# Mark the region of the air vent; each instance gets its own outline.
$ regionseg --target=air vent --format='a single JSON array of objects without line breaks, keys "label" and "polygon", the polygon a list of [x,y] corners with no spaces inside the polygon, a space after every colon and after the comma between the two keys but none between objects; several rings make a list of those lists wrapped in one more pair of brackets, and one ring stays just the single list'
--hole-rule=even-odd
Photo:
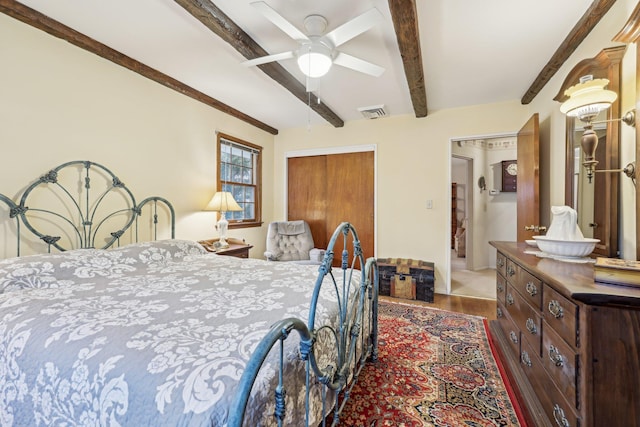
[{"label": "air vent", "polygon": [[387,116],[387,113],[384,108],[384,105],[374,105],[376,106],[362,107],[358,108],[358,109],[366,119],[374,119],[381,118]]}]

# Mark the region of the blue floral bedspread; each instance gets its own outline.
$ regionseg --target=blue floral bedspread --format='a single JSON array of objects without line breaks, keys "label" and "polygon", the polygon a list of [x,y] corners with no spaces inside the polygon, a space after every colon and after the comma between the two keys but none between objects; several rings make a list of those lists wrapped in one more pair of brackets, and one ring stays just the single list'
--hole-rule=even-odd
[{"label": "blue floral bedspread", "polygon": [[[307,318],[310,299],[318,273],[318,266],[278,263],[208,254],[196,242],[171,240],[137,244],[109,250],[75,250],[59,254],[37,255],[0,261],[0,426],[224,426],[237,383],[253,349],[275,321],[289,317]],[[277,368],[269,364],[254,391],[245,425],[264,425],[270,422],[274,404],[265,399],[267,385]],[[288,424],[303,425],[296,409],[304,406],[303,385],[287,389]],[[336,296],[329,289],[321,294],[317,322],[334,322]],[[312,420],[319,421],[319,405],[314,403]],[[292,370],[301,372],[304,364],[298,363]],[[291,358],[296,359],[295,341],[292,345]]]}]

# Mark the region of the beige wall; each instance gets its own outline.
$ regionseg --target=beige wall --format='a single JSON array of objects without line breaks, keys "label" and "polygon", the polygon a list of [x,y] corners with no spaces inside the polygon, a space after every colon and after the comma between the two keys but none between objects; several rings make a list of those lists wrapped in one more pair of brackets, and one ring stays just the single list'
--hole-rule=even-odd
[{"label": "beige wall", "polygon": [[[0,173],[0,191],[14,198],[26,184],[51,167],[73,159],[93,160],[110,167],[141,198],[151,194],[165,197],[175,204],[178,217],[177,238],[200,239],[214,236],[212,213],[200,212],[215,189],[215,131],[222,131],[264,147],[264,222],[285,217],[285,153],[292,151],[360,145],[376,145],[377,177],[376,211],[377,229],[376,256],[416,258],[436,262],[436,288],[441,293],[446,287],[449,259],[449,195],[451,139],[516,132],[534,111],[540,113],[542,134],[541,182],[543,215],[552,205],[564,204],[564,118],[553,98],[570,69],[578,62],[614,44],[611,39],[624,23],[635,5],[634,0],[619,1],[530,105],[522,106],[518,99],[506,102],[431,112],[428,117],[397,116],[371,121],[349,122],[339,129],[328,126],[283,130],[275,137],[39,31],[0,14],[0,82],[0,141],[4,160]],[[623,109],[633,105],[635,86],[635,49],[630,49],[623,62],[624,80]],[[264,248],[265,227],[230,231],[231,236],[243,237],[255,245],[250,256],[260,258]],[[630,215],[635,204],[629,184],[623,188],[624,236],[632,236],[636,229]],[[628,141],[633,138],[633,130],[623,128],[623,154],[627,160],[633,157]],[[426,209],[426,200],[433,200],[433,209]],[[625,239],[625,252],[634,243]]]},{"label": "beige wall", "polygon": [[[328,147],[363,145],[375,144],[377,148],[377,185],[376,204],[377,226],[377,256],[410,258],[431,261],[436,264],[436,289],[443,292],[446,281],[446,271],[450,250],[449,204],[450,162],[451,139],[470,135],[507,133],[517,131],[529,116],[529,109],[515,101],[504,103],[433,112],[427,118],[419,119],[410,116],[392,117],[376,120],[349,122],[342,128],[337,129],[330,126],[284,130],[277,136],[274,148],[275,194],[275,217],[285,218],[287,213],[284,209],[286,165],[284,161],[286,152],[290,151]],[[426,209],[426,200],[433,200],[433,209]]]},{"label": "beige wall", "polygon": [[[178,238],[195,239],[211,238],[217,235],[213,228],[215,212],[201,212],[215,190],[216,172],[216,131],[221,131],[264,147],[263,155],[265,220],[270,220],[273,209],[273,136],[105,60],[0,13],[0,141],[2,153],[2,166],[0,170],[0,192],[12,198],[16,197],[24,187],[49,169],[71,160],[92,160],[110,168],[133,192],[138,201],[150,195],[162,196],[173,202],[177,215],[176,233]],[[230,230],[229,235],[243,238],[256,245],[250,255],[260,257],[264,249],[264,228],[251,228],[240,230]]]}]

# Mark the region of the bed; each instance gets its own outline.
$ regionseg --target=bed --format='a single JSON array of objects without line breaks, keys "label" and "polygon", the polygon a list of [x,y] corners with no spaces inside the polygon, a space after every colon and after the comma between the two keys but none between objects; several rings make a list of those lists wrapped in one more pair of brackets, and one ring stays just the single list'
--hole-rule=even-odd
[{"label": "bed", "polygon": [[[319,425],[329,414],[333,423],[338,424],[341,410],[363,364],[377,357],[377,269],[374,259],[364,260],[356,231],[348,222],[338,225],[320,267],[211,255],[196,242],[175,239],[173,207],[161,197],[144,198],[144,206],[136,202],[132,192],[106,168],[90,161],[63,164],[29,185],[17,203],[2,194],[0,198],[7,206],[9,230],[17,238],[16,256],[0,260],[0,426],[63,425],[198,426]],[[93,169],[112,183],[99,188],[97,198],[84,194],[94,187]],[[41,201],[54,205],[64,198],[72,198],[71,209],[33,208]],[[53,221],[45,216],[50,212],[71,230],[52,234]],[[46,253],[21,255],[22,245],[32,250],[37,242],[43,242]],[[124,208],[111,206],[100,216],[98,205],[108,200],[113,206],[124,201]],[[70,167],[73,171],[65,184],[58,180]],[[142,220],[145,205],[151,213],[151,221]],[[45,186],[59,192],[54,196],[46,196]],[[163,226],[158,218],[168,213],[168,225]],[[343,248],[334,261],[334,246]],[[154,240],[165,232],[169,237]],[[138,240],[145,233],[150,240]]]}]

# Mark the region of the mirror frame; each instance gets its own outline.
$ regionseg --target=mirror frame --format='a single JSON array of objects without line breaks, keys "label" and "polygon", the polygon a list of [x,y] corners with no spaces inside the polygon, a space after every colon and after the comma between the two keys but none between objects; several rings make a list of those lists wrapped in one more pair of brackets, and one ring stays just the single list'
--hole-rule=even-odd
[{"label": "mirror frame", "polygon": [[[566,99],[565,90],[579,82],[580,77],[592,74],[594,79],[605,78],[609,80],[608,89],[616,92],[619,96],[608,110],[607,115],[608,120],[620,117],[620,101],[622,74],[621,62],[627,46],[623,45],[604,49],[593,58],[587,59],[580,62],[571,70],[567,76],[554,100],[563,103]],[[616,173],[604,173],[597,176],[604,181],[604,194],[596,196],[601,202],[594,209],[594,220],[597,224],[598,232],[593,236],[600,239],[593,252],[596,255],[615,258],[619,256],[618,239],[619,233],[618,208],[619,204],[620,174]],[[573,178],[575,173],[574,166],[575,126],[576,122],[575,118],[566,116],[565,178],[565,204],[574,208],[573,204],[574,194]],[[598,169],[618,169],[620,152],[620,121],[607,122],[606,131],[606,148],[605,160],[598,165]]]},{"label": "mirror frame", "polygon": [[[627,21],[621,30],[613,39],[612,41],[630,44],[635,42],[636,54],[636,74],[635,78],[636,84],[636,98],[634,104],[637,113],[640,111],[640,3],[638,3]],[[636,227],[636,260],[640,260],[640,186],[636,185],[635,195],[636,199],[635,225]],[[636,129],[635,136],[635,145],[636,161],[640,160],[640,133]],[[636,181],[640,181],[640,168],[636,168],[636,173],[635,177]]]}]

